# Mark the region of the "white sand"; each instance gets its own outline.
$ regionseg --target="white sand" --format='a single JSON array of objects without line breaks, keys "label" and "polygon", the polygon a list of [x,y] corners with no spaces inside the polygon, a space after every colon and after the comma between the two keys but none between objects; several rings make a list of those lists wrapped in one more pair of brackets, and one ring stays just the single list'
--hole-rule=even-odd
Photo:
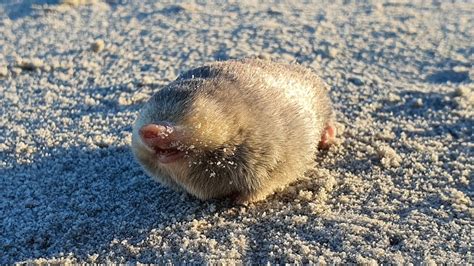
[{"label": "white sand", "polygon": [[[474,1],[469,1],[372,1],[314,1],[310,4],[228,4],[218,1],[207,4],[156,4],[151,1],[74,1],[60,6],[59,1],[20,0],[0,0],[0,239],[0,263],[29,262],[209,262],[213,261],[258,262],[380,262],[431,262],[474,263],[473,149],[474,103],[473,85]],[[331,93],[345,129],[340,145],[318,156],[316,169],[303,181],[259,204],[247,207],[233,207],[230,202],[202,202],[162,187],[147,177],[133,159],[129,148],[131,124],[140,106],[158,87],[175,78],[179,72],[206,62],[250,55],[259,55],[297,61],[315,69],[333,88]]]}]

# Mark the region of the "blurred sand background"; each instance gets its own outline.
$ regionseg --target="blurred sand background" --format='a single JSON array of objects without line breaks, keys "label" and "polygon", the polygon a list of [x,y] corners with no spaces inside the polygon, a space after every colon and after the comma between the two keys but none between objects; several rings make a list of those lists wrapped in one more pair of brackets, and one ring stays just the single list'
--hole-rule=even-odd
[{"label": "blurred sand background", "polygon": [[[113,0],[106,1],[0,0],[0,263],[38,262],[226,262],[271,263],[294,262],[418,263],[427,262],[474,263],[473,151],[474,83],[474,1],[372,1],[240,2],[226,1],[168,2]],[[203,202],[163,187],[146,176],[134,160],[129,148],[132,123],[140,107],[149,96],[184,70],[210,61],[256,55],[297,62],[314,69],[332,88],[331,95],[338,113],[338,119],[345,127],[341,143],[315,158],[318,166],[302,181],[261,203],[245,207],[234,206],[228,201]]]}]

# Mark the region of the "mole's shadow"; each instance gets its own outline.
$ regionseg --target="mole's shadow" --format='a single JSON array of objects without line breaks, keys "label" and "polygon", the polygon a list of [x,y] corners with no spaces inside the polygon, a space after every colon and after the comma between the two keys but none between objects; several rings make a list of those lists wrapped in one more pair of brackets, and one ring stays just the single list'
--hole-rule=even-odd
[{"label": "mole's shadow", "polygon": [[138,242],[147,236],[146,232],[154,228],[169,225],[172,217],[175,223],[190,216],[199,218],[208,205],[185,194],[176,192],[162,186],[145,175],[138,164],[133,160],[131,152],[128,147],[119,147],[91,150],[76,147],[68,149],[60,149],[52,152],[50,157],[37,159],[34,163],[0,170],[0,236],[0,244],[5,255],[1,256],[0,263],[10,263],[32,259],[57,257],[61,254],[73,253],[77,258],[87,260],[87,255],[110,249],[110,244],[114,239]]},{"label": "mole's shadow", "polygon": [[[174,224],[186,223],[190,219],[202,219],[209,215],[209,204],[213,204],[217,213],[233,208],[240,209],[229,200],[219,200],[203,202],[185,193],[176,192],[161,185],[145,175],[140,166],[134,160],[129,146],[92,149],[86,149],[82,147],[60,148],[56,147],[50,151],[51,156],[34,159],[32,164],[20,164],[0,170],[0,245],[4,254],[0,259],[0,263],[11,263],[34,259],[59,257],[71,253],[81,261],[88,261],[90,255],[99,253],[99,260],[103,260],[114,248],[110,246],[115,241],[127,240],[131,244],[145,241],[151,231],[156,228],[164,228]],[[287,204],[293,201],[293,194],[283,191],[277,195],[270,196],[268,201],[256,204],[256,208],[252,208],[256,213],[277,202]],[[250,260],[257,260],[256,253],[258,247],[252,246],[246,257]],[[221,237],[227,238],[229,232],[222,227]],[[206,258],[197,258],[195,253],[196,260],[204,262]],[[330,237],[322,232],[321,238]],[[296,186],[306,186],[304,181]],[[262,229],[258,226],[251,231]],[[256,237],[249,234],[250,239]]]}]

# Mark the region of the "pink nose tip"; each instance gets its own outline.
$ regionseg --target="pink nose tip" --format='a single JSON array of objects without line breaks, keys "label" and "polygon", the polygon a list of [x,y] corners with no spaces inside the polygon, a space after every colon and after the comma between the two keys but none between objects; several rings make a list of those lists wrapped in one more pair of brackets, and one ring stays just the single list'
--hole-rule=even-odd
[{"label": "pink nose tip", "polygon": [[167,149],[171,148],[176,145],[178,139],[176,133],[176,131],[174,127],[168,124],[164,123],[160,124],[148,124],[140,128],[139,133],[142,140],[146,145],[153,149]]},{"label": "pink nose tip", "polygon": [[173,127],[166,124],[148,124],[140,128],[140,135],[144,138],[149,138],[164,137],[169,134],[173,132]]}]

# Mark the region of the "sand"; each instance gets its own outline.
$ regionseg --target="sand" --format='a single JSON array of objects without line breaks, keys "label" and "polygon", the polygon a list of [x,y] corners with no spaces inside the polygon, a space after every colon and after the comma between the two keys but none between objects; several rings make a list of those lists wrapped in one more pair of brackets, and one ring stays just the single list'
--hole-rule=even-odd
[{"label": "sand", "polygon": [[[474,263],[473,149],[474,85],[473,81],[474,1],[314,1],[307,4],[281,1],[259,3],[247,2],[240,4],[224,1],[181,3],[145,1],[78,1],[0,0],[0,263],[31,262],[95,262],[148,263],[153,262],[318,263]],[[260,203],[248,206],[235,206],[229,201],[203,202],[161,186],[145,175],[133,158],[129,148],[132,123],[140,107],[152,93],[187,69],[210,61],[258,55],[264,57],[298,62],[315,70],[331,87],[339,122],[344,126],[339,145],[315,157],[316,167],[305,179]]]}]

